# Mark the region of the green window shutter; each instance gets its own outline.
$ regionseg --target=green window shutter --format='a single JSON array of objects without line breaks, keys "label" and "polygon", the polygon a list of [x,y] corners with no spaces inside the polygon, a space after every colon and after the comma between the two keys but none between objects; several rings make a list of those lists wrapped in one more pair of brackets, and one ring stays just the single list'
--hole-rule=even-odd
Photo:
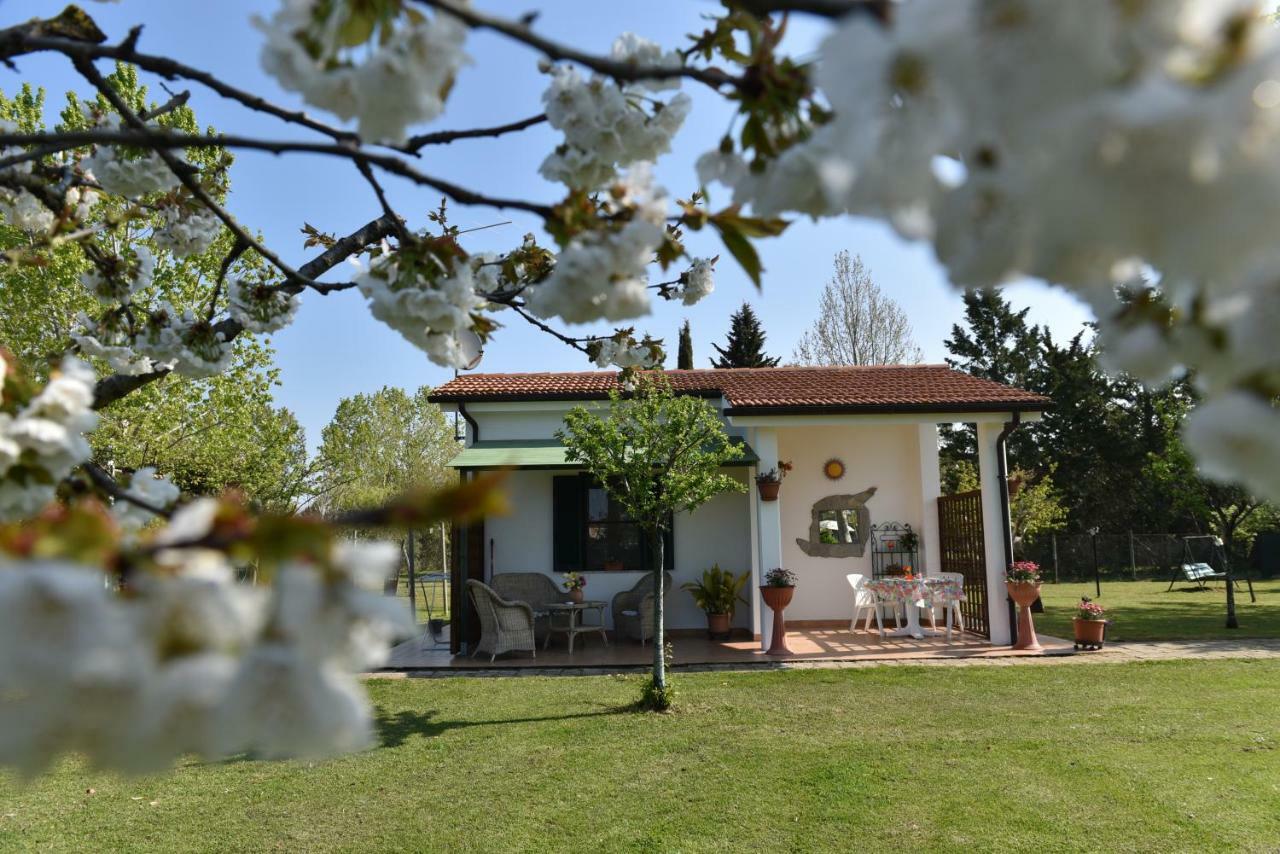
[{"label": "green window shutter", "polygon": [[553,478],[553,568],[555,572],[579,571],[583,569],[583,546],[582,539],[585,525],[584,500],[584,479],[577,475],[567,476],[557,476]]}]

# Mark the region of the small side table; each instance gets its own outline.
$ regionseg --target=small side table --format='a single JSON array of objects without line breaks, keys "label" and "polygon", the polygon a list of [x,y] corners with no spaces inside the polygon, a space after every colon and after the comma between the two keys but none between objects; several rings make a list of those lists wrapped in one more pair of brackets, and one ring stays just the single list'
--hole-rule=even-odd
[{"label": "small side table", "polygon": [[[608,645],[606,629],[604,623],[604,613],[607,603],[602,601],[585,601],[580,603],[551,603],[544,606],[549,615],[548,628],[544,649],[548,647],[553,633],[558,632],[564,633],[568,640],[568,651],[572,654],[576,635],[598,631],[606,646]],[[584,611],[593,610],[597,612],[599,622],[588,624],[582,622]],[[557,616],[562,616],[564,621],[558,621]]]}]

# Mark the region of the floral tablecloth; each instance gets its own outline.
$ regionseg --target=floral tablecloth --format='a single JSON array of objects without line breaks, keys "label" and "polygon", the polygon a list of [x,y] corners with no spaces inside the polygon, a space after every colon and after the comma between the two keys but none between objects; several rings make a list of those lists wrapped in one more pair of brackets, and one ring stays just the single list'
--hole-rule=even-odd
[{"label": "floral tablecloth", "polygon": [[962,584],[954,580],[928,577],[922,578],[887,577],[867,581],[864,588],[870,591],[882,602],[911,602],[921,604],[949,604],[966,600]]}]

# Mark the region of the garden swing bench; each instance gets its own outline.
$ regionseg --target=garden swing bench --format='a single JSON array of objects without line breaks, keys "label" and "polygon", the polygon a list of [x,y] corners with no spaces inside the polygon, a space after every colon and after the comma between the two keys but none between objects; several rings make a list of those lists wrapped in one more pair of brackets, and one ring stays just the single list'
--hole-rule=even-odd
[{"label": "garden swing bench", "polygon": [[[1183,563],[1174,569],[1166,592],[1172,591],[1174,585],[1180,579],[1196,584],[1200,590],[1209,590],[1208,582],[1215,580],[1226,580],[1230,577],[1231,582],[1238,590],[1240,578],[1230,576],[1225,570],[1227,566],[1227,557],[1220,539],[1211,535],[1192,535],[1183,537]],[[1195,561],[1191,549],[1191,540],[1208,540],[1211,544],[1210,562],[1217,556],[1225,571],[1215,571],[1209,562]],[[1252,602],[1257,602],[1250,577],[1246,575],[1245,579]]]}]

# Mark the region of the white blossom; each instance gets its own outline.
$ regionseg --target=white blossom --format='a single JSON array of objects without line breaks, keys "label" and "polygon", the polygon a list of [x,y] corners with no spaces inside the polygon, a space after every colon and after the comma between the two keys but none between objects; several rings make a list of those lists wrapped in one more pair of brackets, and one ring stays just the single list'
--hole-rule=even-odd
[{"label": "white blossom", "polygon": [[1202,472],[1211,478],[1242,483],[1263,495],[1280,495],[1280,444],[1276,441],[1280,433],[1280,412],[1271,404],[1245,392],[1233,391],[1203,402],[1186,418],[1183,433],[1188,449],[1194,454]]},{"label": "white blossom", "polygon": [[[678,77],[662,81],[644,81],[623,87],[605,76],[584,77],[573,65],[547,66],[552,81],[542,96],[549,124],[564,133],[564,142],[544,160],[539,172],[549,180],[560,182],[574,189],[593,190],[615,179],[619,169],[641,162],[651,162],[670,150],[671,140],[688,115],[692,101],[681,92],[667,102],[655,101],[650,93],[680,86]],[[614,41],[613,58],[651,67],[678,67],[683,61],[677,52],[663,52],[658,45],[628,33]]]},{"label": "white blossom", "polygon": [[681,276],[679,292],[684,305],[694,305],[714,291],[714,267],[715,259],[700,258],[694,260],[690,268]]},{"label": "white blossom", "polygon": [[167,192],[176,188],[180,181],[157,152],[151,151],[138,154],[127,154],[112,146],[100,146],[82,162],[83,169],[92,176],[105,192],[133,199],[159,192]]},{"label": "white blossom", "polygon": [[0,414],[0,519],[23,518],[34,514],[54,498],[56,484],[90,456],[91,450],[84,435],[97,425],[97,415],[92,408],[96,378],[92,368],[78,358],[66,357],[37,396],[14,415]]},{"label": "white blossom", "polygon": [[0,215],[6,223],[30,233],[44,234],[50,231],[55,221],[55,214],[51,211],[33,195],[25,189],[12,190],[7,188],[0,188]]},{"label": "white blossom", "polygon": [[621,333],[611,338],[601,339],[591,345],[594,363],[601,368],[617,367],[621,369],[648,368],[656,366],[662,358],[662,350],[652,342],[636,342],[633,336]]},{"label": "white blossom", "polygon": [[161,300],[134,341],[134,350],[159,364],[170,365],[175,372],[193,378],[213,376],[226,370],[232,359],[234,351],[232,343],[209,321],[198,318],[189,310],[179,311],[166,301]]},{"label": "white blossom", "polygon": [[139,244],[133,248],[133,258],[112,256],[92,265],[87,271],[81,274],[81,284],[102,303],[109,304],[129,301],[133,294],[145,289],[151,285],[155,266],[154,256],[146,246]]},{"label": "white blossom", "polygon": [[136,352],[133,347],[133,339],[124,325],[124,317],[119,314],[110,314],[96,322],[82,312],[78,316],[78,328],[71,336],[83,355],[103,359],[115,373],[132,376],[145,374],[161,368],[172,368],[172,363],[158,363]]},{"label": "white blossom", "polygon": [[261,334],[274,332],[284,328],[290,324],[300,305],[298,297],[283,290],[277,286],[272,286],[257,281],[235,278],[229,284],[229,303],[231,316],[248,331]]},{"label": "white blossom", "polygon": [[[166,478],[158,474],[153,466],[146,466],[138,469],[133,473],[129,486],[125,489],[125,493],[151,507],[162,510],[166,509],[176,501],[180,494],[179,488]],[[152,512],[122,499],[116,499],[112,506],[113,514],[124,528],[141,528],[156,518]]]},{"label": "white blossom", "polygon": [[164,223],[154,231],[152,236],[157,246],[179,257],[185,257],[202,253],[215,241],[221,231],[222,223],[210,209],[200,206],[193,208],[176,205],[170,205],[163,208],[160,213]]},{"label": "white blossom", "polygon": [[665,237],[666,196],[664,191],[653,186],[650,163],[635,164],[616,189],[618,210],[630,209],[633,217],[617,230],[591,230],[574,237],[558,255],[552,274],[527,292],[527,308],[540,317],[558,316],[570,323],[584,323],[601,319],[616,321],[637,317],[648,312],[650,307],[647,268]]},{"label": "white blossom", "polygon": [[465,367],[470,360],[466,340],[474,324],[472,315],[485,307],[485,301],[477,294],[475,277],[472,265],[463,261],[456,262],[452,271],[432,279],[424,276],[415,264],[402,264],[398,253],[384,246],[382,253],[357,275],[355,280],[360,291],[368,299],[372,315],[398,332],[407,340],[424,351],[433,362],[448,367]]},{"label": "white blossom", "polygon": [[356,118],[360,135],[370,141],[404,143],[409,125],[430,121],[439,115],[459,68],[469,60],[462,48],[468,30],[458,19],[444,13],[418,14],[382,24],[381,34],[391,27],[389,38],[375,38],[355,52],[343,53],[340,35],[353,8],[345,3],[324,4],[316,0],[285,0],[270,21],[254,18],[255,25],[268,37],[261,53],[262,67],[287,90],[299,92],[307,103],[330,111],[345,120]]}]

